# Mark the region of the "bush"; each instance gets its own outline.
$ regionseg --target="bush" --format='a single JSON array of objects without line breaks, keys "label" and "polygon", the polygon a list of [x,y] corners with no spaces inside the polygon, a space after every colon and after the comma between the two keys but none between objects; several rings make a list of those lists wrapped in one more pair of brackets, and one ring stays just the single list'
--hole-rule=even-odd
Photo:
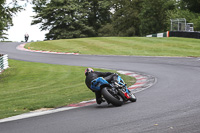
[{"label": "bush", "polygon": [[115,36],[116,35],[114,31],[114,29],[112,25],[113,24],[107,24],[105,25],[101,28],[100,28],[98,32],[99,36],[106,37],[111,36]]}]

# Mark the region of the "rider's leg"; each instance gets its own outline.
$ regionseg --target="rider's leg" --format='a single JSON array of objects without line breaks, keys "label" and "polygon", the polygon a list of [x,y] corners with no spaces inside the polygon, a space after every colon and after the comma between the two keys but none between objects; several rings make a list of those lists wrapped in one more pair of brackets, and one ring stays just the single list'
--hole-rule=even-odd
[{"label": "rider's leg", "polygon": [[113,82],[117,82],[118,80],[118,74],[114,73],[106,77],[104,77],[105,80],[110,83]]},{"label": "rider's leg", "polygon": [[99,92],[95,92],[96,100],[97,104],[101,104],[102,102],[101,92],[97,91]]}]

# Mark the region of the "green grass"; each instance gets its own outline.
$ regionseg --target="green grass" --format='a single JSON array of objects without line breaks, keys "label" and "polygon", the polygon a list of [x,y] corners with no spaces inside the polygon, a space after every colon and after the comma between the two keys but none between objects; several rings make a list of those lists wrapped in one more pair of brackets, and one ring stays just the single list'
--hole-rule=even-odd
[{"label": "green grass", "polygon": [[[68,66],[60,65],[56,65],[39,63],[25,62],[23,61],[9,60],[10,68],[3,72],[0,76],[0,119],[11,116],[20,114],[42,108],[53,108],[62,106],[67,105],[73,103],[77,103],[84,100],[95,99],[94,93],[87,88],[85,84],[85,77],[84,73],[85,67]],[[129,76],[121,75],[129,85],[133,84],[135,83],[135,79]],[[101,71],[111,71],[107,70],[95,69]]]},{"label": "green grass", "polygon": [[196,56],[196,57],[200,56],[200,39],[180,38],[172,38],[174,37],[166,38],[157,38],[135,37],[96,37],[94,38],[89,38],[71,39],[48,41],[30,43],[26,45],[26,48],[28,48],[36,50],[43,50],[61,52],[77,52],[81,54],[98,55],[129,55],[150,56],[184,56],[182,57],[191,56]]}]

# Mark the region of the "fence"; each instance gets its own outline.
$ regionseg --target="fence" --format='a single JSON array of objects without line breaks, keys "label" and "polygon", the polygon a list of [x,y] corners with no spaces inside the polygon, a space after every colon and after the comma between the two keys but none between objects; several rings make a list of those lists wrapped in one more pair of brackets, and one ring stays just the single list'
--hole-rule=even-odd
[{"label": "fence", "polygon": [[176,19],[170,19],[171,23],[171,31],[186,31],[187,24],[186,23],[186,19],[184,18],[178,18]]},{"label": "fence", "polygon": [[170,19],[171,23],[171,29],[170,27],[171,31],[191,31],[189,32],[194,31],[194,24],[192,23],[186,23],[186,19],[184,18],[178,18],[174,19]]},{"label": "fence", "polygon": [[1,55],[0,53],[0,73],[4,70],[8,68],[9,67],[8,64],[8,55]]},{"label": "fence", "polygon": [[167,31],[169,32],[161,33],[154,34],[148,35],[145,36],[147,37],[178,37],[193,38],[200,39],[200,32],[195,32],[181,31]]},{"label": "fence", "polygon": [[200,32],[193,32],[179,31],[170,31],[169,34],[170,37],[179,37],[192,38],[200,39]]},{"label": "fence", "polygon": [[148,35],[145,36],[147,37],[169,37],[169,31],[166,31],[168,32],[154,34]]}]

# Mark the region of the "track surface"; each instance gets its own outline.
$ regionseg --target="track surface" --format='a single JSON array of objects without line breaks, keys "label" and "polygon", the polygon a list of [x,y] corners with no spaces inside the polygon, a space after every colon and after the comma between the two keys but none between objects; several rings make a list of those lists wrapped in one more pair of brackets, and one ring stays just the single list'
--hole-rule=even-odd
[{"label": "track surface", "polygon": [[47,63],[54,64],[84,66],[100,68],[141,72],[155,76],[157,79],[157,83],[149,89],[136,94],[138,101],[135,103],[129,103],[119,107],[108,106],[105,104],[99,106],[95,104],[93,105],[71,110],[61,112],[47,115],[24,119],[10,122],[0,123],[0,133],[119,133],[123,132],[130,133],[200,133],[200,86],[200,62],[199,58],[151,57],[123,56],[100,56],[78,55],[60,55],[37,53],[27,52],[16,50],[16,46],[21,43],[0,43],[0,53],[8,54],[10,59],[22,60],[26,61]]}]

